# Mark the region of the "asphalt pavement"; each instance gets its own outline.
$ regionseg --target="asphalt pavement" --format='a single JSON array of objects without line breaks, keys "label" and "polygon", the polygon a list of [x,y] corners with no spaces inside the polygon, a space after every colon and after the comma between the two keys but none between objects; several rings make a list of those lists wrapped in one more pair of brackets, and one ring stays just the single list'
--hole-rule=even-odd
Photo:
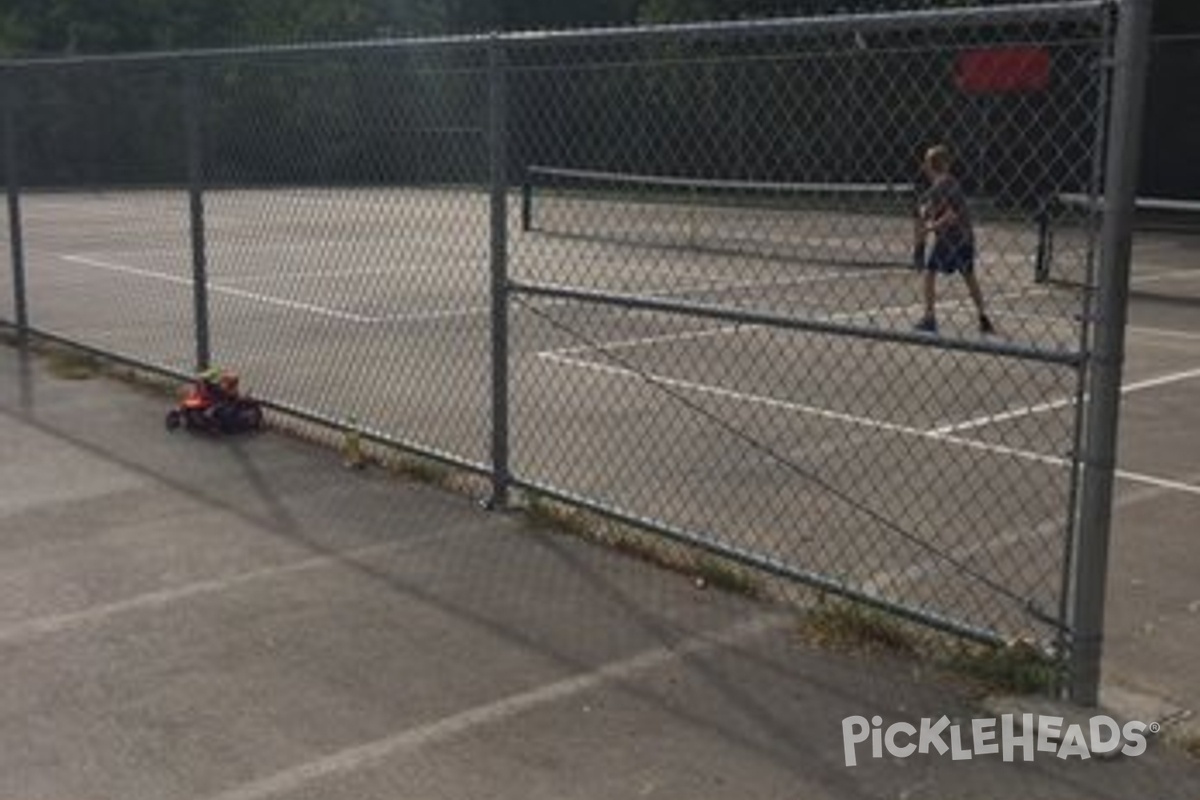
[{"label": "asphalt pavement", "polygon": [[985,713],[964,684],[896,654],[837,653],[809,643],[791,612],[694,583],[690,578],[529,522],[521,513],[488,511],[467,496],[374,470],[346,470],[337,452],[281,433],[226,439],[167,433],[161,425],[169,400],[105,376],[70,381],[53,373],[45,359],[1,347],[0,369],[0,797],[112,800],[463,798],[542,800],[638,798],[1023,798],[1200,798],[1200,765],[1151,736],[1144,754],[1085,759],[1039,750],[1029,762],[981,751],[966,760],[963,748],[875,758],[867,741],[855,747],[856,765],[847,766],[845,719],[879,717],[878,726],[946,719],[967,731]]}]

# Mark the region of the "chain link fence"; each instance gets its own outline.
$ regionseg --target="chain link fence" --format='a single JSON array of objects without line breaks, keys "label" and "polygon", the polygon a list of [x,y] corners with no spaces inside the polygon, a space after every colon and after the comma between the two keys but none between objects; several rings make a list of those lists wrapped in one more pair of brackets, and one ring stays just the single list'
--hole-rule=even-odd
[{"label": "chain link fence", "polygon": [[[830,18],[806,25],[745,27],[732,34],[701,27],[670,37],[587,38],[519,43],[510,57],[510,104],[521,120],[512,144],[524,173],[520,236],[511,245],[519,338],[551,343],[517,362],[513,386],[513,474],[543,490],[669,530],[677,536],[799,578],[903,608],[919,618],[994,631],[1047,633],[1060,618],[1077,474],[1077,411],[1087,330],[1080,293],[1050,289],[1038,269],[1089,282],[1099,217],[1076,207],[1055,210],[1055,247],[1040,242],[1047,197],[1059,192],[1096,193],[1106,92],[1101,64],[1109,46],[1108,20],[1096,7],[1072,7]],[[925,312],[920,271],[913,268],[913,216],[922,192],[921,156],[937,141],[953,147],[956,172],[971,199],[979,278],[996,335],[981,336],[978,311],[956,277],[942,276],[937,287],[938,339],[912,331]]]},{"label": "chain link fence", "polygon": [[[249,389],[280,407],[492,476],[497,502],[513,487],[542,492],[801,583],[848,595],[959,633],[987,639],[1021,634],[1060,644],[1069,616],[1099,237],[1116,5],[1090,1],[764,21],[9,64],[6,141],[19,168],[19,251],[4,292],[26,306],[31,328],[183,375],[210,362],[237,368]],[[927,313],[925,261],[937,248],[914,225],[930,188],[921,158],[937,142],[948,146],[967,201],[988,328],[959,275],[939,275],[932,300],[938,332],[913,329]]]},{"label": "chain link fence", "polygon": [[[16,291],[14,285],[14,275],[12,269],[0,269],[0,325],[15,327],[17,323],[15,311],[15,301]],[[0,236],[0,246],[6,255],[11,253],[12,243],[9,234],[9,226],[7,222],[3,227],[3,232]]]},{"label": "chain link fence", "polygon": [[352,420],[369,431],[482,467],[488,462],[489,380],[488,207],[486,193],[486,52],[475,46],[436,46],[225,59],[192,68],[203,115],[205,211],[210,277],[210,324],[214,360],[239,367],[267,397],[342,424]]}]

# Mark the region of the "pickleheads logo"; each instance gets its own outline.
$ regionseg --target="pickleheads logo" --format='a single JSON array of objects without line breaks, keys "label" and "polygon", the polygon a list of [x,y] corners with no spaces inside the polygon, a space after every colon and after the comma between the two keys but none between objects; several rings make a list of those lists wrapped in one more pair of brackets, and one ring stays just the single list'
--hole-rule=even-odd
[{"label": "pickleheads logo", "polygon": [[923,719],[918,727],[906,722],[897,722],[884,729],[881,717],[850,716],[842,721],[846,767],[856,766],[859,757],[858,746],[869,742],[871,758],[882,759],[885,753],[896,758],[905,758],[916,753],[926,754],[935,751],[939,755],[950,754],[951,760],[969,760],[976,756],[1001,755],[1006,763],[1016,760],[1033,761],[1037,753],[1052,753],[1059,759],[1078,758],[1085,761],[1093,756],[1111,756],[1119,752],[1126,756],[1139,756],[1146,750],[1146,733],[1157,734],[1160,728],[1158,723],[1128,722],[1123,726],[1107,715],[1092,716],[1086,725],[1077,723],[1065,726],[1063,717],[1023,714],[1018,725],[1014,715],[1008,714],[999,718],[972,720],[968,727],[970,742],[965,746],[963,724],[953,724],[946,715],[937,720]]}]

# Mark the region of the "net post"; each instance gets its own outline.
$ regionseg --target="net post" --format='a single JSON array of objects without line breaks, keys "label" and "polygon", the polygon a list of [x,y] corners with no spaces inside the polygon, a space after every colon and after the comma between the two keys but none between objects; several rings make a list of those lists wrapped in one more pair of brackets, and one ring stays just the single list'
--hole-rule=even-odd
[{"label": "net post", "polygon": [[694,185],[687,187],[687,195],[688,201],[686,205],[688,214],[687,219],[688,245],[694,248],[697,244],[699,205],[700,204],[698,188]]},{"label": "net post", "polygon": [[489,93],[487,134],[488,138],[490,197],[491,338],[492,380],[491,496],[485,503],[490,509],[499,510],[508,506],[512,480],[509,465],[509,425],[508,320],[509,288],[508,265],[507,175],[506,62],[503,40],[493,33],[488,46],[488,73]]},{"label": "net post", "polygon": [[183,109],[186,145],[186,162],[190,220],[189,224],[192,264],[195,347],[196,371],[202,371],[211,367],[211,351],[207,275],[207,255],[203,190],[203,135],[201,121],[201,102],[199,66],[186,60],[183,65]]},{"label": "net post", "polygon": [[3,78],[3,152],[5,172],[8,216],[15,321],[19,346],[24,347],[27,342],[29,330],[28,308],[20,199],[19,152],[16,110],[18,99],[17,83],[12,71],[5,71]]},{"label": "net post", "polygon": [[523,232],[528,232],[532,230],[532,197],[533,193],[532,178],[530,171],[525,169],[522,185],[521,220],[521,228]]},{"label": "net post", "polygon": [[1051,210],[1053,201],[1053,197],[1045,197],[1041,202],[1035,217],[1038,232],[1034,279],[1036,284],[1044,284],[1048,282],[1050,272],[1051,240]]},{"label": "net post", "polygon": [[1098,283],[1097,322],[1088,386],[1088,404],[1085,420],[1084,479],[1081,496],[1079,540],[1074,563],[1069,692],[1072,702],[1089,708],[1098,705],[1112,507],[1132,243],[1133,219],[1137,184],[1152,13],[1150,0],[1122,0],[1115,50],[1112,111],[1109,130],[1100,270]]}]

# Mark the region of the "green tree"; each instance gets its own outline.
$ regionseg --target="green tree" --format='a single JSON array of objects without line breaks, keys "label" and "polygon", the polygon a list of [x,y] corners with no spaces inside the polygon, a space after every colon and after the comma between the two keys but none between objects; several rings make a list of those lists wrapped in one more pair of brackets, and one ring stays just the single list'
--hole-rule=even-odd
[{"label": "green tree", "polygon": [[415,35],[445,32],[450,19],[447,0],[226,0],[0,0],[0,52],[10,55],[102,53],[369,38],[385,35]]}]

